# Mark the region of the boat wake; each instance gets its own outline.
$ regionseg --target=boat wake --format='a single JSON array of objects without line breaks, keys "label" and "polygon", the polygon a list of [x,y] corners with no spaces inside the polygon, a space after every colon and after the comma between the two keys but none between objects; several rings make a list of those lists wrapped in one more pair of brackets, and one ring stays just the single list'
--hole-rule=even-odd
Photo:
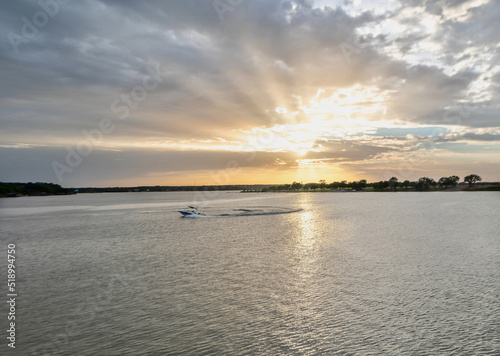
[{"label": "boat wake", "polygon": [[183,215],[183,218],[218,218],[235,217],[250,216],[269,215],[286,214],[298,212],[304,209],[294,209],[274,207],[253,207],[251,208],[244,208],[234,209],[230,211],[214,208],[208,208],[204,209],[205,214],[197,214]]}]

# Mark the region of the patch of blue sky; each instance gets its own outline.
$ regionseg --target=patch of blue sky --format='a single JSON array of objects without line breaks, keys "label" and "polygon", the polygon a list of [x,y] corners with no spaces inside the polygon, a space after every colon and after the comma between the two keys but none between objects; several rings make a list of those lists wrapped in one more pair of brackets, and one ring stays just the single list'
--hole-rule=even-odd
[{"label": "patch of blue sky", "polygon": [[434,146],[439,149],[445,149],[453,152],[462,153],[475,153],[500,152],[500,144],[471,144],[464,142],[447,142],[443,143],[438,143]]},{"label": "patch of blue sky", "polygon": [[376,132],[368,134],[374,136],[384,136],[403,137],[409,134],[416,136],[422,136],[426,137],[431,136],[437,136],[451,132],[447,129],[442,127],[421,127],[419,128],[378,128]]}]

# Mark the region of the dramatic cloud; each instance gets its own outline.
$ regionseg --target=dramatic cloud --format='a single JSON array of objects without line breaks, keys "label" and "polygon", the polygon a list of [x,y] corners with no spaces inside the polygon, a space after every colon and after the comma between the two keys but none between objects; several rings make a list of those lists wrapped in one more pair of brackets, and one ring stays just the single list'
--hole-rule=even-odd
[{"label": "dramatic cloud", "polygon": [[[217,184],[217,174],[235,165],[241,169],[227,183],[277,182],[295,179],[379,179],[396,174],[411,161],[412,169],[400,174],[411,180],[417,178],[424,166],[430,170],[426,175],[441,174],[437,161],[451,168],[453,175],[468,171],[473,156],[478,175],[500,162],[492,153],[500,153],[498,134],[500,127],[500,47],[498,43],[500,6],[495,0],[413,1],[270,0],[160,1],[81,1],[44,0],[6,2],[0,15],[0,149],[1,181],[43,180],[70,185],[159,184]],[[480,150],[478,142],[488,145]]]}]

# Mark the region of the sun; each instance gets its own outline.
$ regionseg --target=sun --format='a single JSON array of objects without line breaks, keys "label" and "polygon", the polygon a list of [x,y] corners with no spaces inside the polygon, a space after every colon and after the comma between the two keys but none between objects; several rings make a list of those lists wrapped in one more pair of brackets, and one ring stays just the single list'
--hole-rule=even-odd
[{"label": "sun", "polygon": [[[255,150],[273,152],[294,152],[301,158],[309,152],[317,152],[322,149],[319,143],[323,141],[340,140],[346,140],[352,138],[357,138],[365,134],[377,132],[376,125],[387,125],[379,119],[385,114],[385,108],[386,93],[375,87],[358,85],[346,88],[336,88],[318,89],[315,95],[307,100],[298,96],[300,105],[292,106],[293,110],[287,109],[285,103],[281,103],[272,110],[267,110],[276,115],[274,125],[266,127],[255,127],[241,131],[242,135],[242,141],[248,143],[245,147],[251,147]],[[379,118],[377,121],[370,120],[375,117]]]},{"label": "sun", "polygon": [[304,148],[300,149],[296,149],[295,152],[300,156],[304,156],[309,150]]}]

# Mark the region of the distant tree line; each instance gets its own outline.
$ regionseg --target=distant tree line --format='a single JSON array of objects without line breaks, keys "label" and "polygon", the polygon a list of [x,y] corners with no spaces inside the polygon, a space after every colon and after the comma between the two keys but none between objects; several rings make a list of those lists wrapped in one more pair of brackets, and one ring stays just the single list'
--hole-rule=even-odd
[{"label": "distant tree line", "polygon": [[[353,181],[349,182],[345,180],[328,183],[324,180],[320,180],[319,183],[304,183],[294,182],[290,184],[277,185],[262,189],[263,192],[284,191],[341,191],[345,190],[356,191],[360,191],[366,188],[376,191],[428,191],[432,189],[447,189],[456,187],[460,180],[458,176],[453,175],[448,177],[441,177],[437,182],[433,179],[428,177],[422,177],[415,181],[406,180],[400,183],[397,177],[391,177],[389,180],[369,183],[365,180]],[[482,180],[481,177],[475,174],[471,174],[464,178],[464,182],[469,183],[469,187],[473,187],[475,183]]]},{"label": "distant tree line", "polygon": [[33,183],[32,182],[26,183],[0,183],[0,196],[4,197],[15,196],[25,196],[23,195],[32,196],[57,195],[62,195],[73,194],[75,190],[71,189],[62,188],[60,185],[51,183],[43,183],[39,182]]},{"label": "distant tree line", "polygon": [[270,186],[261,184],[255,185],[223,185],[181,186],[147,186],[125,187],[94,187],[72,188],[63,188],[57,184],[36,182],[38,183],[4,183],[0,182],[0,197],[31,196],[58,195],[62,195],[80,193],[104,193],[137,192],[165,192],[188,191],[259,191]]},{"label": "distant tree line", "polygon": [[156,186],[148,186],[126,187],[87,187],[78,189],[78,193],[97,193],[120,192],[166,192],[189,191],[230,191],[234,190],[247,191],[255,191],[270,186],[268,185],[223,185],[181,186],[162,186],[158,185]]},{"label": "distant tree line", "polygon": [[[303,191],[361,191],[368,188],[374,191],[423,191],[452,188],[457,186],[460,179],[458,176],[440,177],[437,183],[434,179],[427,177],[422,177],[417,181],[406,180],[400,183],[397,177],[391,177],[389,180],[369,183],[364,179],[357,181],[336,181],[329,183],[322,179],[317,183],[307,183],[295,182],[291,184],[275,185],[224,185],[182,186],[152,186],[92,188],[64,188],[57,184],[37,182],[21,183],[0,183],[0,197],[19,196],[26,196],[61,195],[80,193],[127,192],[190,191],[209,191],[238,190],[246,192]],[[500,185],[493,185],[489,187],[475,188],[474,185],[482,180],[478,174],[471,174],[463,178],[471,190],[500,190]]]}]

